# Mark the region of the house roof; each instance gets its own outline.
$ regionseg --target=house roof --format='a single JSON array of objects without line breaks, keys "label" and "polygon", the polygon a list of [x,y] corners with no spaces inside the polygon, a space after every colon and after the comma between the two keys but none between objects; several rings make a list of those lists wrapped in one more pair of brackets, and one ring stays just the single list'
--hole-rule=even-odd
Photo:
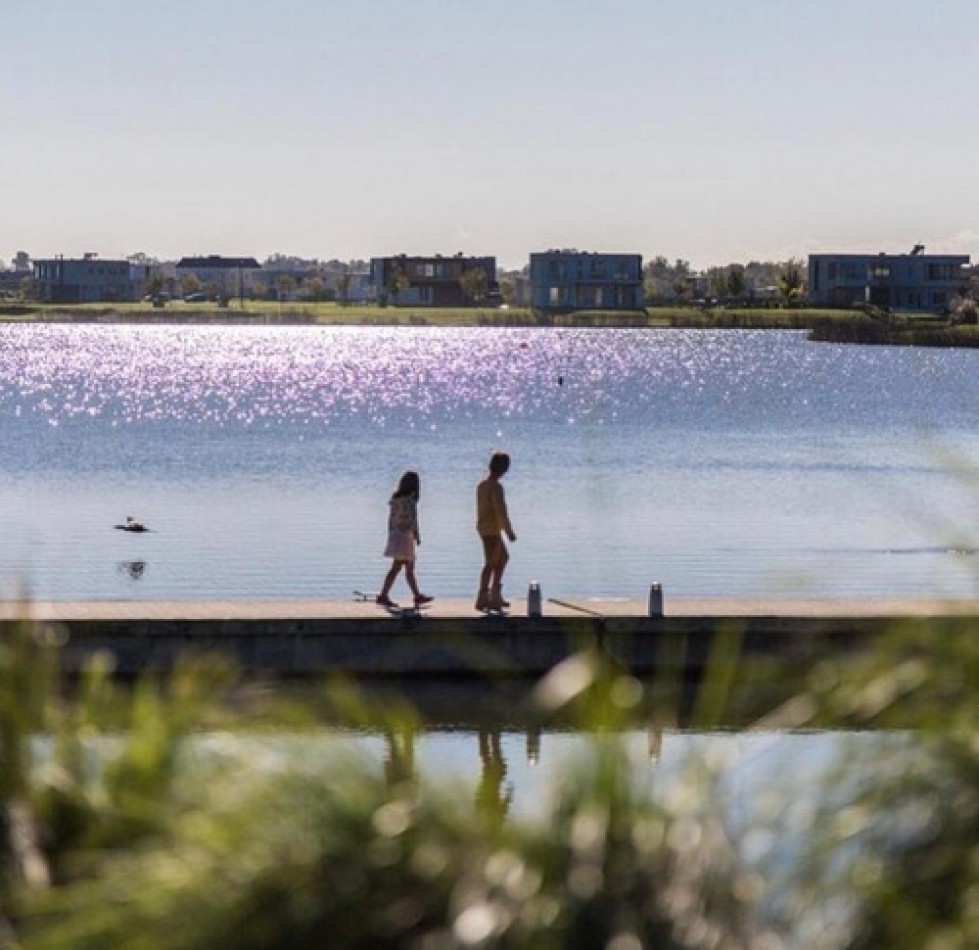
[{"label": "house roof", "polygon": [[217,255],[189,257],[181,258],[175,267],[184,269],[197,268],[227,268],[258,269],[261,265],[252,257],[225,257]]}]

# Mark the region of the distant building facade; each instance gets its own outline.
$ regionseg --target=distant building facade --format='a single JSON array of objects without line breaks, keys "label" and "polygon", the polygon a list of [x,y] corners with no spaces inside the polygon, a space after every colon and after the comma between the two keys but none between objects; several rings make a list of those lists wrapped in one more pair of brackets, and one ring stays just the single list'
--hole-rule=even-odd
[{"label": "distant building facade", "polygon": [[261,266],[254,257],[226,257],[218,255],[182,257],[175,266],[179,274],[193,274],[203,285],[215,288],[219,297],[224,300],[234,296],[242,296],[248,285],[247,275]]},{"label": "distant building facade", "polygon": [[340,303],[365,304],[376,300],[370,271],[350,270],[340,274],[332,274],[328,283],[335,301]]},{"label": "distant building facade", "polygon": [[26,279],[29,283],[31,274],[27,274],[11,269],[0,269],[0,297],[13,296],[19,294],[22,288],[22,284]]},{"label": "distant building facade", "polygon": [[530,254],[530,280],[531,304],[535,309],[561,311],[593,309],[610,310],[631,310],[644,308],[643,273],[642,256],[638,254],[613,254],[557,250]]},{"label": "distant building facade", "polygon": [[923,245],[918,245],[908,254],[810,254],[808,261],[808,297],[811,304],[845,306],[868,304],[889,310],[928,312],[941,312],[949,306],[955,297],[967,289],[969,257],[965,255],[943,255],[925,254]]},{"label": "distant building facade", "polygon": [[41,300],[53,303],[79,303],[132,301],[140,298],[147,269],[142,265],[132,265],[129,261],[101,259],[95,254],[87,254],[81,259],[62,258],[38,259],[33,260],[33,275],[37,294]]},{"label": "distant building facade", "polygon": [[382,305],[432,307],[460,307],[499,304],[499,296],[495,257],[468,257],[460,254],[452,257],[435,256],[431,257],[406,255],[372,258],[370,270],[374,298]]}]

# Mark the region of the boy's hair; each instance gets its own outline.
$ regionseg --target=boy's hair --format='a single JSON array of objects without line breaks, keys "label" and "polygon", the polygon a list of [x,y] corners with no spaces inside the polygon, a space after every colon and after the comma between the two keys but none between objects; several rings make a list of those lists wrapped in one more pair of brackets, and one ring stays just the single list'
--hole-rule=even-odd
[{"label": "boy's hair", "polygon": [[510,457],[508,453],[501,451],[496,451],[491,457],[489,463],[489,471],[497,476],[505,474],[508,470],[510,465]]}]

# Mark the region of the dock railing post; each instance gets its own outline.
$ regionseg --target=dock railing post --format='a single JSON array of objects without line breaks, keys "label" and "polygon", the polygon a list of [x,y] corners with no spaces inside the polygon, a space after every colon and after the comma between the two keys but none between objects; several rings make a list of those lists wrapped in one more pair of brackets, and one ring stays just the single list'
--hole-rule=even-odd
[{"label": "dock railing post", "polygon": [[661,583],[654,582],[650,586],[648,601],[648,616],[654,618],[663,616],[663,593]]},{"label": "dock railing post", "polygon": [[527,598],[527,613],[528,617],[538,618],[542,616],[542,598],[540,584],[534,580],[529,586]]}]

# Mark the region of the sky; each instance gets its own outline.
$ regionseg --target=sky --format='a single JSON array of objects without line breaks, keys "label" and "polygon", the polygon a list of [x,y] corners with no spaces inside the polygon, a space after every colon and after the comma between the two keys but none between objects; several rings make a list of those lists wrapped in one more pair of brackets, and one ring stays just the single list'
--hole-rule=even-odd
[{"label": "sky", "polygon": [[233,0],[0,0],[0,260],[15,254],[120,257],[141,251],[166,260],[193,253],[264,256],[274,253],[343,260],[398,253],[495,255],[502,266],[522,267],[530,252],[554,247],[683,257],[698,267],[826,252],[901,252],[921,242],[932,252],[979,253],[979,1],[969,0],[345,0],[280,0],[276,4]]}]

